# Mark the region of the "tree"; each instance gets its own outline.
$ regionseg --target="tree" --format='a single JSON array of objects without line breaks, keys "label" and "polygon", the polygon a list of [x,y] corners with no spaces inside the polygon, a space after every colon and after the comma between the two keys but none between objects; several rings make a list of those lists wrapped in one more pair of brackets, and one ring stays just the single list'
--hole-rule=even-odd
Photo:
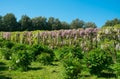
[{"label": "tree", "polygon": [[113,26],[117,24],[120,24],[120,19],[114,18],[116,19],[111,20],[107,20],[103,26],[103,27],[106,26]]},{"label": "tree", "polygon": [[0,16],[0,31],[4,30],[2,28],[2,16]]},{"label": "tree", "polygon": [[23,15],[19,21],[20,25],[21,25],[21,29],[22,31],[27,30],[32,30],[32,22],[30,18],[31,17],[26,16],[28,15]]},{"label": "tree", "polygon": [[72,29],[83,28],[84,22],[84,21],[77,19],[76,19],[72,21],[71,26]]},{"label": "tree", "polygon": [[61,29],[69,29],[70,27],[70,25],[66,22],[61,22]]},{"label": "tree", "polygon": [[91,22],[87,22],[86,24],[85,22],[84,28],[96,28],[97,27],[95,23]]},{"label": "tree", "polygon": [[55,19],[53,24],[52,25],[52,30],[60,30],[61,28],[61,23],[59,19]]},{"label": "tree", "polygon": [[5,32],[6,31],[15,31],[17,27],[16,28],[17,21],[15,15],[11,13],[6,14],[3,18],[3,23]]},{"label": "tree", "polygon": [[46,20],[48,20],[44,17],[40,17],[42,16],[34,18],[32,20],[32,24],[34,28],[34,30],[46,30],[47,28],[47,24]]},{"label": "tree", "polygon": [[52,26],[54,23],[54,19],[55,21],[54,17],[50,17],[48,20],[48,24],[49,30],[52,30]]},{"label": "tree", "polygon": [[56,20],[54,17],[50,17],[48,20],[48,25],[51,31],[52,30],[57,30],[61,29],[61,23],[59,19],[57,18]]}]

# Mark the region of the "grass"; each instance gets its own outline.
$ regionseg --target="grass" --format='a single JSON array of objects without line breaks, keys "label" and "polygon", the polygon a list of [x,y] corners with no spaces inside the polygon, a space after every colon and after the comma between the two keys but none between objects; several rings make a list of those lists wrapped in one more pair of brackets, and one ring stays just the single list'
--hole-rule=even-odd
[{"label": "grass", "polygon": [[[63,79],[62,70],[63,72],[63,67],[61,63],[62,62],[53,62],[53,64],[48,66],[44,66],[37,62],[33,62],[29,67],[29,70],[25,72],[10,70],[8,70],[8,67],[9,61],[4,60],[0,60],[0,79]],[[94,75],[90,75],[87,71],[83,71],[80,75],[79,79],[115,79],[114,77],[107,78],[105,77],[100,77],[98,78],[98,77]]]},{"label": "grass", "polygon": [[[62,71],[61,73],[62,66],[60,62],[54,62],[53,65],[45,66],[40,65],[38,62],[33,62],[30,66],[29,70],[25,72],[17,71],[9,70],[8,71],[8,66],[5,64],[6,63],[8,63],[8,61],[4,61],[2,60],[1,62],[2,64],[0,64],[0,76],[2,76],[8,77],[12,79],[63,79],[62,76]],[[4,70],[2,70],[3,68],[1,67],[5,67],[6,65],[7,67],[6,69],[4,68]],[[3,65],[3,62],[6,62],[4,63]],[[1,79],[1,77],[0,78]]]}]

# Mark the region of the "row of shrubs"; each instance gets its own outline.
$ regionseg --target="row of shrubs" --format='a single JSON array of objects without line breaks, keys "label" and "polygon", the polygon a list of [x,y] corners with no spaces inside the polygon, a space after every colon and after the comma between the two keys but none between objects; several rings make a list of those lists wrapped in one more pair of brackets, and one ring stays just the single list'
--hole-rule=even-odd
[{"label": "row of shrubs", "polygon": [[116,51],[116,59],[115,56],[114,58],[112,53],[115,53],[109,50],[105,49],[100,49],[102,48],[98,47],[88,52],[83,52],[81,48],[78,46],[72,46],[68,47],[66,46],[56,49],[51,49],[46,46],[38,45],[39,44],[33,45],[29,45],[14,43],[13,42],[2,39],[0,39],[0,55],[1,59],[10,60],[9,70],[16,70],[27,71],[29,67],[30,63],[35,61],[39,62],[44,65],[48,65],[52,64],[53,61],[60,61],[63,65],[64,69],[63,71],[63,75],[65,79],[77,79],[80,75],[82,71],[87,70],[91,75],[95,75],[99,76],[104,72],[113,73],[111,74],[116,74],[116,77],[119,77],[120,73],[120,51]]},{"label": "row of shrubs", "polygon": [[[110,52],[113,50],[111,49],[112,50],[106,49],[101,49],[101,47],[100,46],[88,52],[84,52],[79,46],[75,46],[71,47],[65,47],[59,48],[54,51],[55,53],[56,58],[54,59],[61,61],[63,63],[64,69],[64,78],[67,79],[78,79],[81,73],[81,72],[86,71],[88,71],[91,75],[95,75],[100,76],[105,75],[102,73],[105,73],[109,75],[109,74],[113,74],[114,76],[114,77],[118,78],[120,75],[120,52],[119,50],[115,52]],[[115,53],[116,53],[116,58],[112,55]],[[111,76],[106,76],[109,77]]]},{"label": "row of shrubs", "polygon": [[44,65],[46,65],[51,64],[52,60],[53,62],[54,56],[53,50],[48,48],[48,47],[35,44],[37,45],[35,45],[29,46],[29,45],[14,43],[10,41],[6,41],[2,39],[0,41],[0,53],[1,59],[3,59],[10,60],[10,64],[9,69],[16,70],[18,70],[27,71],[29,66],[30,65],[32,61],[37,61]]},{"label": "row of shrubs", "polygon": [[[74,47],[63,47],[56,50],[55,51],[56,60],[58,60],[62,62],[64,67],[64,78],[67,79],[77,79],[81,76],[81,72],[86,71],[88,71],[91,75],[102,76],[106,73],[106,74],[110,75],[109,74],[115,75],[113,76],[117,78],[120,76],[120,51],[116,51],[116,57],[116,61],[114,58],[113,53],[115,53],[115,52],[110,52],[113,50],[102,49],[99,47],[96,48],[88,52],[83,52],[81,48],[77,46],[72,46]],[[105,77],[109,77],[111,76],[107,76]]]}]

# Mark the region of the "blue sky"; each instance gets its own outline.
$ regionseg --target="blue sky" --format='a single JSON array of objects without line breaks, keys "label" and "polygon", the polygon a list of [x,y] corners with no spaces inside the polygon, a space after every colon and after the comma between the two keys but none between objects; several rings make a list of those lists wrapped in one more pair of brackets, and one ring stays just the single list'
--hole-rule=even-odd
[{"label": "blue sky", "polygon": [[98,27],[102,26],[107,20],[110,20],[114,18],[119,18],[120,20],[120,0],[0,0],[0,15],[4,16],[7,13],[14,13],[18,20],[22,17],[21,16],[25,14],[32,18],[35,17],[40,16],[44,16],[48,18],[52,16],[56,18],[58,18],[62,21],[65,21],[69,23],[73,20],[77,18],[81,19],[79,20],[84,20],[86,22],[90,21],[91,22],[95,22]]}]

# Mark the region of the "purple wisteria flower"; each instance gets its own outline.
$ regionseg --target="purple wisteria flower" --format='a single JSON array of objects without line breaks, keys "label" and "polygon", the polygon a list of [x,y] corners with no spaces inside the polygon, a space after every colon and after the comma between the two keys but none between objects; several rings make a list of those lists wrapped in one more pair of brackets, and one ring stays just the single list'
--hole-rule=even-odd
[{"label": "purple wisteria flower", "polygon": [[4,32],[3,34],[3,38],[8,39],[6,40],[10,39],[11,35],[11,33],[9,32]]}]

